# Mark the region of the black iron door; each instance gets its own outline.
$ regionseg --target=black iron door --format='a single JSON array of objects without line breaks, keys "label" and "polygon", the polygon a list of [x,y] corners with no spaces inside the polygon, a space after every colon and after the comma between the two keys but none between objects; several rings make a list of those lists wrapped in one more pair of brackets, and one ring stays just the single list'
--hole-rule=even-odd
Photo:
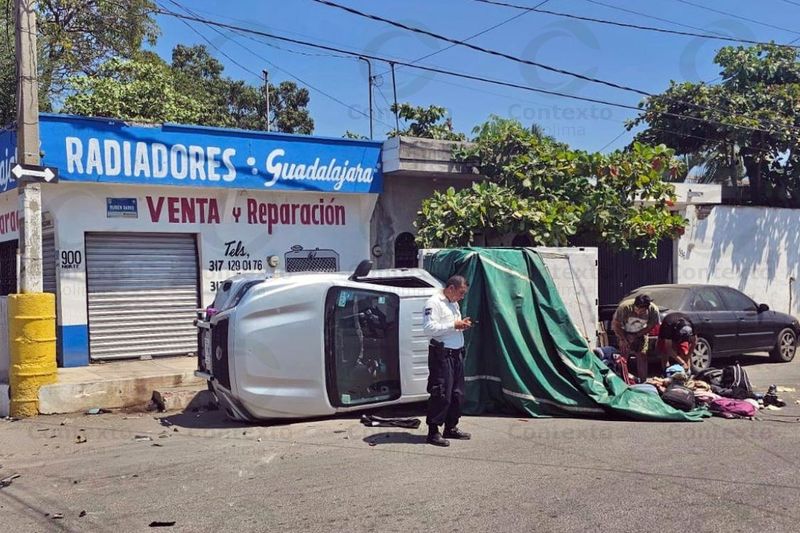
[{"label": "black iron door", "polygon": [[600,246],[598,250],[598,260],[599,294],[600,305],[617,304],[628,292],[642,286],[648,285],[673,283],[674,278],[673,269],[673,242],[670,238],[659,242],[657,257],[653,259],[640,259],[633,251],[618,251],[612,250],[606,246]]}]

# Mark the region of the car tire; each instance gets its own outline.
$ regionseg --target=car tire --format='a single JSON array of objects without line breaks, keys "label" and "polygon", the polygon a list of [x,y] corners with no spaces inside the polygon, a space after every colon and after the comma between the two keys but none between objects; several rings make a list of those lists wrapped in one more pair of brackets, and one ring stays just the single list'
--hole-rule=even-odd
[{"label": "car tire", "polygon": [[710,343],[705,339],[701,337],[697,337],[691,357],[692,374],[696,374],[710,367],[711,365],[712,352]]},{"label": "car tire", "polygon": [[797,349],[797,334],[790,328],[785,328],[777,335],[776,344],[770,354],[772,361],[777,362],[789,362],[793,360]]}]

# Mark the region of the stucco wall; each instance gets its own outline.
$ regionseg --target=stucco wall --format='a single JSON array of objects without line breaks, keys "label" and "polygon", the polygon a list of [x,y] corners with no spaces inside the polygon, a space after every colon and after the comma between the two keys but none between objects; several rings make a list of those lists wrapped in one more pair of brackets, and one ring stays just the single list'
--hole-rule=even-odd
[{"label": "stucco wall", "polygon": [[688,227],[678,244],[676,283],[707,283],[725,285],[741,290],[759,303],[765,303],[775,310],[800,315],[800,293],[795,280],[800,279],[800,210],[735,206],[716,206],[712,208],[698,208],[691,206],[687,209]]},{"label": "stucco wall", "polygon": [[[376,195],[366,194],[294,193],[290,192],[131,186],[110,184],[63,184],[43,190],[44,208],[54,219],[57,256],[58,304],[58,333],[64,365],[85,364],[88,345],[85,232],[158,232],[192,234],[197,235],[201,303],[204,307],[213,301],[218,284],[238,272],[271,272],[266,259],[276,254],[280,260],[278,268],[284,270],[285,255],[292,253],[292,246],[301,246],[305,251],[320,248],[319,255],[338,254],[340,270],[351,270],[369,254],[369,221]],[[137,201],[138,209],[134,216],[111,216],[108,205],[113,200]],[[63,264],[64,253],[69,258],[80,258],[76,263]]]},{"label": "stucco wall", "polygon": [[396,237],[404,232],[417,233],[413,224],[423,200],[428,198],[437,190],[445,190],[452,186],[457,190],[470,186],[472,181],[462,178],[451,178],[419,177],[400,172],[384,175],[384,190],[377,201],[371,222],[371,241],[373,249],[375,245],[380,246],[382,253],[381,257],[371,256],[377,268],[394,268],[394,245]]}]

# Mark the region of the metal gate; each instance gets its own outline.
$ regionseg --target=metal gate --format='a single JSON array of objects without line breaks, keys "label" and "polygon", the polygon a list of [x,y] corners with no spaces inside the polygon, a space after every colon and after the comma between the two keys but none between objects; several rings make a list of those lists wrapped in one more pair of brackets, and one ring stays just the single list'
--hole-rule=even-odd
[{"label": "metal gate", "polygon": [[55,238],[54,229],[52,221],[43,221],[42,236],[42,258],[43,292],[56,294],[58,299],[56,277],[56,261]]},{"label": "metal gate", "polygon": [[109,359],[194,354],[197,347],[197,331],[193,324],[199,304],[198,291],[198,258],[195,234],[127,233],[87,233],[85,239],[90,357],[94,359]]},{"label": "metal gate", "polygon": [[13,240],[0,243],[0,296],[17,293],[17,256],[18,240]]},{"label": "metal gate", "polygon": [[645,285],[673,283],[674,278],[673,269],[673,240],[665,239],[659,242],[657,257],[653,259],[640,259],[633,251],[614,251],[605,246],[599,247],[598,252],[599,298],[600,305],[606,305],[617,304],[626,294],[632,290]]}]

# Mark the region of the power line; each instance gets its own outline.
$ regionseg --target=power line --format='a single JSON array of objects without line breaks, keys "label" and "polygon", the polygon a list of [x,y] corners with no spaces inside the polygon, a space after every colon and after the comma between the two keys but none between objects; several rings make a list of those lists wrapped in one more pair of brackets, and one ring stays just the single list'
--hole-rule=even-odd
[{"label": "power line", "polygon": [[796,35],[800,35],[800,32],[786,28],[774,25],[753,19],[741,16],[728,12],[719,10],[698,4],[685,0],[674,0],[677,2],[691,6],[700,9],[745,21],[766,27],[792,33]]},{"label": "power line", "polygon": [[683,23],[641,12],[601,2],[597,0],[584,0],[587,2],[614,10],[631,14],[650,19],[668,23],[677,26],[700,31],[706,31],[725,37],[727,36],[723,33],[704,28],[688,25]]},{"label": "power line", "polygon": [[463,40],[458,40],[419,28],[414,27],[389,19],[367,13],[327,0],[311,0],[315,2],[342,10],[358,16],[378,21],[416,33],[429,36],[435,39],[466,47],[482,53],[499,57],[520,63],[591,82],[634,93],[644,96],[651,96],[646,91],[600,79],[533,61],[494,50],[474,45]]},{"label": "power line", "polygon": [[[530,11],[525,11],[491,26],[470,36],[466,37],[463,41],[466,42],[506,24],[523,16]],[[457,44],[450,44],[450,45],[411,61],[411,63],[417,63],[438,54],[457,46]],[[534,9],[544,5],[551,0],[542,0]]]},{"label": "power line", "polygon": [[[634,110],[638,112],[642,111],[639,107],[631,105],[612,102],[604,99],[585,97],[518,84],[479,76],[456,72],[442,68],[412,64],[408,61],[390,59],[365,52],[356,52],[336,47],[314,43],[261,31],[232,25],[215,21],[181,14],[167,10],[159,9],[158,13],[178,18],[184,18],[209,25],[248,33],[282,41],[349,55],[353,57],[362,57],[410,67],[419,70],[447,75],[497,85],[576,100],[606,105],[619,108]],[[776,132],[750,126],[729,124],[710,119],[706,119],[662,111],[651,111],[657,114],[701,122],[714,125],[719,125],[731,128],[771,134]],[[701,109],[714,110],[688,102],[682,102],[686,105]],[[738,116],[734,113],[716,110],[724,114]]]},{"label": "power line", "polygon": [[[346,103],[334,96],[312,85],[295,75],[254,52],[234,39],[230,39],[235,43],[268,64],[273,68],[279,71],[283,72],[303,85],[327,97],[333,101],[349,109],[358,113],[367,118],[369,118],[368,114]],[[244,66],[219,48],[182,18],[178,17],[179,19],[217,51],[225,57],[244,70],[260,78],[260,74]],[[172,3],[191,15],[196,16],[192,11],[174,0],[168,0]],[[214,27],[207,24],[210,29],[223,36],[227,36]],[[391,125],[378,119],[379,122],[391,128]],[[348,56],[340,56],[349,58]]]},{"label": "power line", "polygon": [[[419,28],[412,27],[393,20],[363,12],[337,3],[330,0],[312,0],[312,1],[349,12],[358,16],[386,23],[410,31],[426,35],[485,53],[553,71],[591,82],[600,84],[650,97],[655,96],[647,91],[591,77],[585,75],[531,61],[474,45]],[[723,117],[729,115],[731,111],[717,109],[688,102],[681,102],[695,108],[721,113]],[[758,131],[766,131],[756,128],[744,127]]]},{"label": "power line", "polygon": [[[759,45],[770,44],[764,42],[746,39],[700,33],[680,31],[608,20],[582,16],[543,9],[538,9],[538,6],[533,8],[511,3],[492,0],[473,0],[477,2],[511,8],[528,12],[533,11],[541,13],[575,20],[579,20],[601,24],[660,33],[708,39]],[[800,48],[800,46],[782,45],[794,48]]]}]

